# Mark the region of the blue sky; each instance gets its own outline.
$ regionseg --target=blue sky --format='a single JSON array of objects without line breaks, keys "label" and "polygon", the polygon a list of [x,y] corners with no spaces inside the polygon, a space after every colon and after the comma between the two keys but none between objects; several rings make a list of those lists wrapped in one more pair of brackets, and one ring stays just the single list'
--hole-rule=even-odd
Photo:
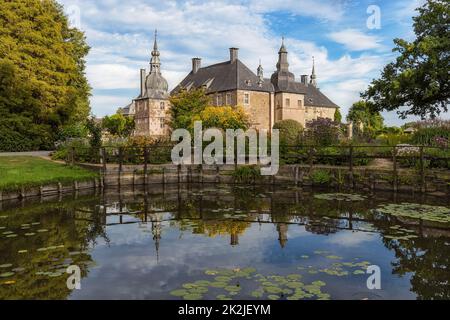
[{"label": "blue sky", "polygon": [[[267,78],[274,72],[282,35],[286,38],[291,71],[297,76],[311,73],[312,56],[315,56],[319,85],[322,91],[341,107],[345,115],[353,102],[359,100],[359,92],[365,89],[372,79],[378,77],[383,66],[394,59],[392,39],[397,37],[412,39],[412,17],[415,13],[414,9],[422,4],[425,0],[288,0],[281,2],[272,0],[210,1],[193,0],[189,1],[117,0],[58,0],[64,6],[72,22],[86,32],[87,40],[92,49],[87,59],[87,75],[93,90],[91,101],[93,113],[98,116],[114,113],[118,108],[129,103],[139,93],[139,68],[148,68],[154,30],[158,29],[163,73],[172,89],[191,71],[191,57],[201,57],[203,66],[227,60],[229,47],[240,47],[239,58],[255,72],[260,58]],[[370,16],[367,10],[371,4],[380,7],[381,29],[369,29],[366,22]],[[395,112],[383,114],[389,125],[402,124]]]}]

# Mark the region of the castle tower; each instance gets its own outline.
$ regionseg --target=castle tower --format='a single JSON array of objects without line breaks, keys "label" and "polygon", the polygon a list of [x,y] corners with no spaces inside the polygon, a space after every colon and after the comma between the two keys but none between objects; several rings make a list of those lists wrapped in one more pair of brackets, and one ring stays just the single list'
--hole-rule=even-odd
[{"label": "castle tower", "polygon": [[315,87],[317,87],[317,78],[315,70],[315,59],[313,55],[313,64],[311,77],[310,84],[314,86]]}]

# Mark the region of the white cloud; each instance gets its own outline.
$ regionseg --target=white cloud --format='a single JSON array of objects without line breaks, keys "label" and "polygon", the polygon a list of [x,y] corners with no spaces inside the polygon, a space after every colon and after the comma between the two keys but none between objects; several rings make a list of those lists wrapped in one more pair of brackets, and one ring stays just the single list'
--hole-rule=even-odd
[{"label": "white cloud", "polygon": [[94,65],[88,65],[87,70],[87,75],[90,82],[92,86],[96,89],[132,89],[136,87],[136,84],[139,84],[139,69],[136,70],[125,65],[115,64],[96,64]]},{"label": "white cloud", "polygon": [[356,29],[346,29],[340,31],[334,32],[329,35],[329,38],[336,42],[345,46],[348,50],[355,51],[361,51],[375,49],[382,49],[383,47],[381,44],[382,39],[376,36],[368,35]]},{"label": "white cloud", "polygon": [[369,233],[359,232],[342,232],[332,236],[327,242],[331,244],[346,247],[357,247],[364,243],[374,241],[379,235]]},{"label": "white cloud", "polygon": [[333,0],[301,0],[303,1],[293,0],[278,1],[268,0],[250,0],[251,8],[259,12],[286,11],[296,15],[313,17],[321,20],[338,21],[343,18],[345,10],[345,1]]},{"label": "white cloud", "polygon": [[90,98],[91,105],[95,106],[95,115],[99,117],[103,117],[103,116],[115,113],[119,107],[124,107],[130,103],[132,97],[127,97],[112,95],[95,95]]},{"label": "white cloud", "polygon": [[[94,113],[101,115],[114,112],[117,107],[127,104],[139,92],[139,68],[148,68],[153,39],[153,29],[158,28],[163,74],[172,89],[191,69],[191,57],[198,56],[203,59],[202,64],[206,65],[228,60],[228,47],[240,47],[240,59],[255,72],[260,58],[268,78],[275,69],[277,54],[281,40],[279,35],[274,34],[264,17],[264,13],[283,10],[295,15],[314,17],[335,22],[342,18],[345,8],[345,1],[318,0],[290,1],[281,4],[273,1],[217,1],[213,2],[193,1],[182,3],[171,1],[164,2],[132,0],[126,2],[117,0],[87,1],[59,0],[64,4],[76,4],[80,6],[82,27],[92,48],[87,61],[87,76],[95,91],[102,90],[116,90],[106,94],[102,92],[91,100]],[[289,52],[289,59],[291,70],[297,76],[311,73],[312,56],[316,56],[316,67],[321,88],[333,100],[344,108],[358,99],[361,83],[370,81],[382,66],[383,57],[370,55],[330,57],[328,49],[313,42],[299,39],[287,38],[286,42]],[[136,92],[128,97],[124,96],[128,92]]]}]

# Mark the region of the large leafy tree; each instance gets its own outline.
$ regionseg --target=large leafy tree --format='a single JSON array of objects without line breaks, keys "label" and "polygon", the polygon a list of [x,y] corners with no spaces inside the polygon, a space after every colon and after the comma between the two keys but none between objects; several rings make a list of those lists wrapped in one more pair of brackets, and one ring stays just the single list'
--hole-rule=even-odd
[{"label": "large leafy tree", "polygon": [[[83,33],[76,29],[70,27],[61,5],[52,0],[16,0],[16,1],[0,1],[0,112],[1,116],[0,127],[0,149],[22,149],[51,147],[57,131],[68,124],[84,121],[90,113],[89,102],[90,89],[85,76],[85,58],[89,50]],[[26,147],[22,145],[19,136],[33,141]]]},{"label": "large leafy tree", "polygon": [[197,89],[187,90],[181,90],[178,94],[174,95],[170,98],[171,105],[170,112],[170,125],[173,130],[181,128],[189,129],[191,125],[193,117],[199,115],[207,107],[210,102],[210,98],[206,94],[205,90],[202,87]]},{"label": "large leafy tree", "polygon": [[248,116],[242,107],[222,106],[218,107],[214,106],[208,106],[202,111],[197,115],[193,117],[189,128],[193,128],[194,122],[197,121],[201,121],[204,128],[216,128],[224,130],[231,129],[241,129],[245,130],[249,128],[250,124],[250,120]]},{"label": "large leafy tree", "polygon": [[352,105],[347,116],[347,121],[352,122],[356,124],[362,123],[364,128],[364,132],[373,137],[374,136],[384,128],[384,119],[378,111],[374,111],[371,103],[362,100],[357,102]]},{"label": "large leafy tree", "polygon": [[125,116],[121,114],[116,114],[111,116],[107,116],[103,118],[102,123],[103,128],[107,130],[111,135],[121,137],[126,137],[130,136],[135,128],[135,122],[133,118]]},{"label": "large leafy tree", "polygon": [[425,118],[435,118],[442,112],[447,112],[450,95],[449,81],[450,59],[450,6],[448,0],[427,0],[423,7],[418,8],[419,15],[414,18],[414,31],[417,38],[411,42],[401,39],[394,39],[395,47],[392,51],[400,53],[397,59],[384,68],[380,79],[374,80],[362,97],[372,102],[375,109],[379,111],[386,110],[390,111],[405,107],[405,109],[400,109],[398,113],[403,119],[410,115],[415,115]]}]

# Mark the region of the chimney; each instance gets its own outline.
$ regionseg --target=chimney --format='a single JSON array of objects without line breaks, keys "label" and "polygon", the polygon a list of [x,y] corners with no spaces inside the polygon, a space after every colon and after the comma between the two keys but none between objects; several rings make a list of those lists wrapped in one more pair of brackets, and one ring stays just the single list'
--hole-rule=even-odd
[{"label": "chimney", "polygon": [[194,74],[198,72],[198,71],[201,67],[201,59],[199,58],[193,58],[192,61],[192,71]]},{"label": "chimney", "polygon": [[145,94],[146,85],[145,87],[146,78],[146,69],[141,69],[140,72],[141,88],[140,86],[141,90],[140,96],[143,97]]},{"label": "chimney", "polygon": [[239,49],[237,48],[230,48],[230,62],[235,62],[238,58],[238,53]]},{"label": "chimney", "polygon": [[307,75],[301,75],[301,83],[307,85],[308,85],[308,80],[309,76]]}]

